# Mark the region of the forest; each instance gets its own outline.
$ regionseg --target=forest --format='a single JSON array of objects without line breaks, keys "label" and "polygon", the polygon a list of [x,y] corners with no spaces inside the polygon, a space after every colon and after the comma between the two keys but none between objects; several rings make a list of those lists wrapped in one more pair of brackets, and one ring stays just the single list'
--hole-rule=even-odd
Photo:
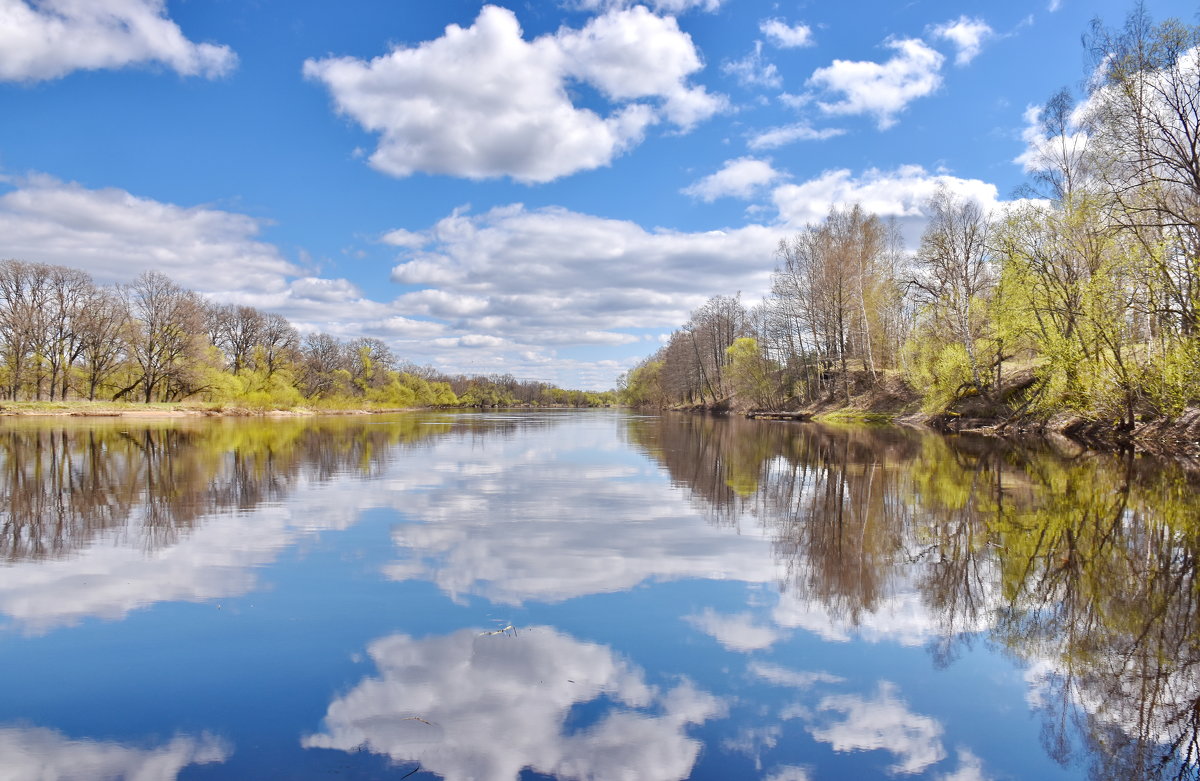
[{"label": "forest", "polygon": [[928,221],[915,252],[906,250],[897,225],[854,205],[833,209],[821,220],[780,241],[771,292],[761,304],[746,308],[738,295],[718,295],[696,310],[661,349],[622,377],[621,398],[630,405],[789,408],[828,404],[866,408],[879,399],[911,399],[929,414],[953,410],[968,401],[996,416],[1047,416],[1064,411],[1127,429],[1145,418],[1174,418],[1200,401],[1200,28],[1173,19],[1154,24],[1139,5],[1118,30],[1095,22],[1083,39],[1093,70],[1079,102],[1066,89],[1053,96],[1040,111],[1041,133],[1025,157],[1031,180],[1019,195],[988,214],[979,204],[945,188],[930,195],[922,210]]},{"label": "forest", "polygon": [[615,402],[615,394],[560,389],[548,383],[505,375],[476,376],[451,375],[403,361],[381,340],[369,337],[345,341],[325,333],[300,334],[283,316],[249,307],[210,302],[158,272],[144,272],[128,285],[100,286],[81,269],[4,259],[0,264],[0,398],[11,401],[199,401],[250,409],[528,406],[607,406]]}]

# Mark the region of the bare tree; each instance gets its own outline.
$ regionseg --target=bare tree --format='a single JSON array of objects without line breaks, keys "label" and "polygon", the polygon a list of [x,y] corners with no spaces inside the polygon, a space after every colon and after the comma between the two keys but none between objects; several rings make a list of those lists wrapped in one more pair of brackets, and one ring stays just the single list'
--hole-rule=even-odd
[{"label": "bare tree", "polygon": [[348,362],[345,347],[334,337],[325,333],[309,334],[304,340],[302,351],[303,368],[301,382],[304,393],[311,397],[320,397],[336,387],[335,371],[346,370],[348,375]]},{"label": "bare tree", "polygon": [[88,400],[94,401],[98,390],[118,369],[126,354],[129,321],[123,301],[115,291],[103,288],[95,289],[89,302],[83,307],[78,324],[79,352],[83,382]]},{"label": "bare tree", "polygon": [[983,296],[994,284],[988,240],[989,220],[977,202],[963,198],[944,188],[940,188],[926,204],[930,221],[923,235],[917,258],[918,275],[912,281],[931,309],[935,323],[941,323],[966,352],[973,382],[977,388],[984,388],[976,342],[982,336],[983,318],[980,309]]},{"label": "bare tree", "polygon": [[40,397],[41,375],[41,356],[47,341],[48,313],[51,294],[50,267],[43,264],[7,260],[0,263],[0,338],[3,342],[8,397],[16,400],[24,392],[35,398]]},{"label": "bare tree", "polygon": [[204,331],[204,304],[196,293],[181,288],[160,272],[148,271],[138,276],[132,284],[121,288],[121,293],[130,316],[130,353],[139,370],[134,383],[117,392],[113,399],[122,397],[141,385],[143,400],[148,403],[157,396],[164,399],[188,395],[196,390],[188,371],[196,365]]},{"label": "bare tree", "polygon": [[235,373],[250,365],[253,358],[253,349],[261,341],[265,325],[265,316],[255,308],[247,306],[226,305],[210,308],[208,329],[211,338],[215,335],[213,343],[222,350],[226,357],[229,369]]},{"label": "bare tree", "polygon": [[1143,4],[1139,2],[1121,30],[1108,30],[1097,20],[1088,39],[1098,71],[1090,86],[1087,128],[1101,160],[1100,174],[1121,207],[1116,217],[1133,230],[1157,261],[1157,281],[1163,295],[1162,315],[1166,324],[1192,336],[1200,327],[1200,55],[1200,28],[1172,20],[1153,26]]},{"label": "bare tree", "polygon": [[264,317],[257,345],[258,350],[255,354],[256,367],[264,371],[268,378],[272,377],[285,366],[295,360],[299,349],[300,341],[297,331],[284,316],[269,312]]},{"label": "bare tree", "polygon": [[53,266],[48,268],[50,285],[49,306],[45,313],[46,323],[46,341],[44,349],[44,357],[49,370],[49,397],[52,401],[56,395],[56,389],[61,389],[61,398],[66,399],[70,384],[70,370],[82,352],[81,321],[96,292],[95,286],[90,276],[83,271],[60,266]]}]

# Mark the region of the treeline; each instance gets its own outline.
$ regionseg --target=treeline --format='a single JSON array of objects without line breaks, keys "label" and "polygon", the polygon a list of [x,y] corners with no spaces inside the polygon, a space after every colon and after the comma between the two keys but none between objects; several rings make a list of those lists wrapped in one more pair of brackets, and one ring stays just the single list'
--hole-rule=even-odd
[{"label": "treeline", "polygon": [[890,393],[902,378],[930,411],[947,409],[970,396],[1009,412],[1041,414],[1065,410],[1130,426],[1143,415],[1172,417],[1200,401],[1200,29],[1172,19],[1154,26],[1139,5],[1119,31],[1094,23],[1086,39],[1095,67],[1084,102],[1077,107],[1066,90],[1053,97],[1041,112],[1042,137],[1028,159],[1034,178],[1023,198],[990,215],[972,201],[943,189],[924,204],[929,221],[915,255],[904,252],[896,227],[856,205],[839,209],[780,243],[771,295],[748,311],[736,297],[718,296],[696,311],[664,347],[625,376],[622,391],[626,403],[657,405],[741,403],[765,407],[851,398],[886,383]]},{"label": "treeline", "polygon": [[615,403],[615,394],[565,390],[544,382],[519,380],[510,375],[471,376],[447,374],[400,360],[380,339],[362,338],[344,341],[324,333],[300,334],[283,316],[246,306],[216,304],[180,286],[159,272],[145,272],[128,285],[99,286],[83,270],[5,259],[0,262],[0,399],[15,400],[209,401],[264,408],[306,406],[330,407],[495,406],[603,406]]}]

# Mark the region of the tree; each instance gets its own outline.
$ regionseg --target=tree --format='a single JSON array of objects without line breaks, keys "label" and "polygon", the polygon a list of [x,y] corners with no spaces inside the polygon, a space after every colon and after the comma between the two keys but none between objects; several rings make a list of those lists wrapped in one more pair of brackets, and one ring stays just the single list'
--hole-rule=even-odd
[{"label": "tree", "polygon": [[1173,19],[1153,26],[1143,4],[1138,3],[1121,30],[1109,30],[1096,20],[1088,40],[1097,69],[1090,86],[1086,125],[1100,160],[1099,173],[1121,207],[1116,217],[1140,239],[1155,260],[1158,286],[1162,296],[1159,314],[1164,326],[1176,328],[1189,337],[1200,328],[1200,87],[1200,26],[1190,26]]},{"label": "tree", "polygon": [[27,263],[15,260],[0,261],[0,338],[3,342],[7,392],[8,398],[17,399],[24,392],[35,398],[40,397],[41,373],[41,356],[48,340],[47,334],[50,297],[50,267],[43,264]]},{"label": "tree", "polygon": [[212,343],[224,352],[230,369],[236,374],[253,362],[253,350],[261,342],[266,325],[266,317],[255,308],[247,306],[224,305],[226,306],[209,306],[207,313],[207,332]]},{"label": "tree", "polygon": [[138,369],[136,381],[114,394],[114,399],[122,397],[141,385],[143,399],[147,404],[156,397],[165,400],[189,395],[196,391],[190,372],[198,361],[203,339],[205,305],[196,293],[182,288],[158,271],[147,271],[139,275],[132,284],[119,288],[130,317],[130,354]]},{"label": "tree", "polygon": [[61,266],[49,267],[49,306],[46,312],[46,338],[43,354],[49,370],[49,399],[54,400],[57,389],[61,389],[60,398],[65,399],[69,389],[71,368],[82,352],[82,321],[86,315],[86,310],[95,301],[96,289],[90,276],[82,271]]},{"label": "tree", "polygon": [[305,339],[301,351],[302,368],[301,387],[305,395],[311,398],[318,398],[328,395],[337,388],[338,383],[335,373],[341,371],[349,378],[347,355],[343,345],[334,337],[325,333],[309,334]]},{"label": "tree", "polygon": [[977,389],[984,389],[977,344],[986,329],[981,302],[993,285],[992,263],[988,245],[989,220],[977,202],[959,196],[941,186],[926,204],[929,222],[922,236],[921,245],[916,257],[918,274],[911,280],[929,309],[935,327],[943,329],[966,352],[972,382]]}]

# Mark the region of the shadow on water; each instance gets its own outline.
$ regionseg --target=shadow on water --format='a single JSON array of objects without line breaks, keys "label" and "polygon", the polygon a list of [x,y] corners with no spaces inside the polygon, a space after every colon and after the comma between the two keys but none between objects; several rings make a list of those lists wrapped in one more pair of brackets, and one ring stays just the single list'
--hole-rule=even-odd
[{"label": "shadow on water", "polygon": [[1178,464],[1146,457],[1059,450],[1044,440],[1025,444],[973,437],[949,437],[891,427],[833,427],[814,424],[768,424],[732,419],[670,415],[627,420],[627,441],[662,464],[676,485],[686,487],[712,524],[758,524],[769,534],[784,574],[781,586],[791,597],[857,628],[899,591],[914,590],[938,628],[926,641],[936,665],[950,665],[964,645],[982,640],[1003,649],[1025,665],[1035,686],[1031,698],[1042,715],[1042,742],[1049,755],[1065,766],[1085,762],[1096,779],[1179,779],[1200,777],[1200,607],[1197,557],[1200,552],[1200,480]]}]

